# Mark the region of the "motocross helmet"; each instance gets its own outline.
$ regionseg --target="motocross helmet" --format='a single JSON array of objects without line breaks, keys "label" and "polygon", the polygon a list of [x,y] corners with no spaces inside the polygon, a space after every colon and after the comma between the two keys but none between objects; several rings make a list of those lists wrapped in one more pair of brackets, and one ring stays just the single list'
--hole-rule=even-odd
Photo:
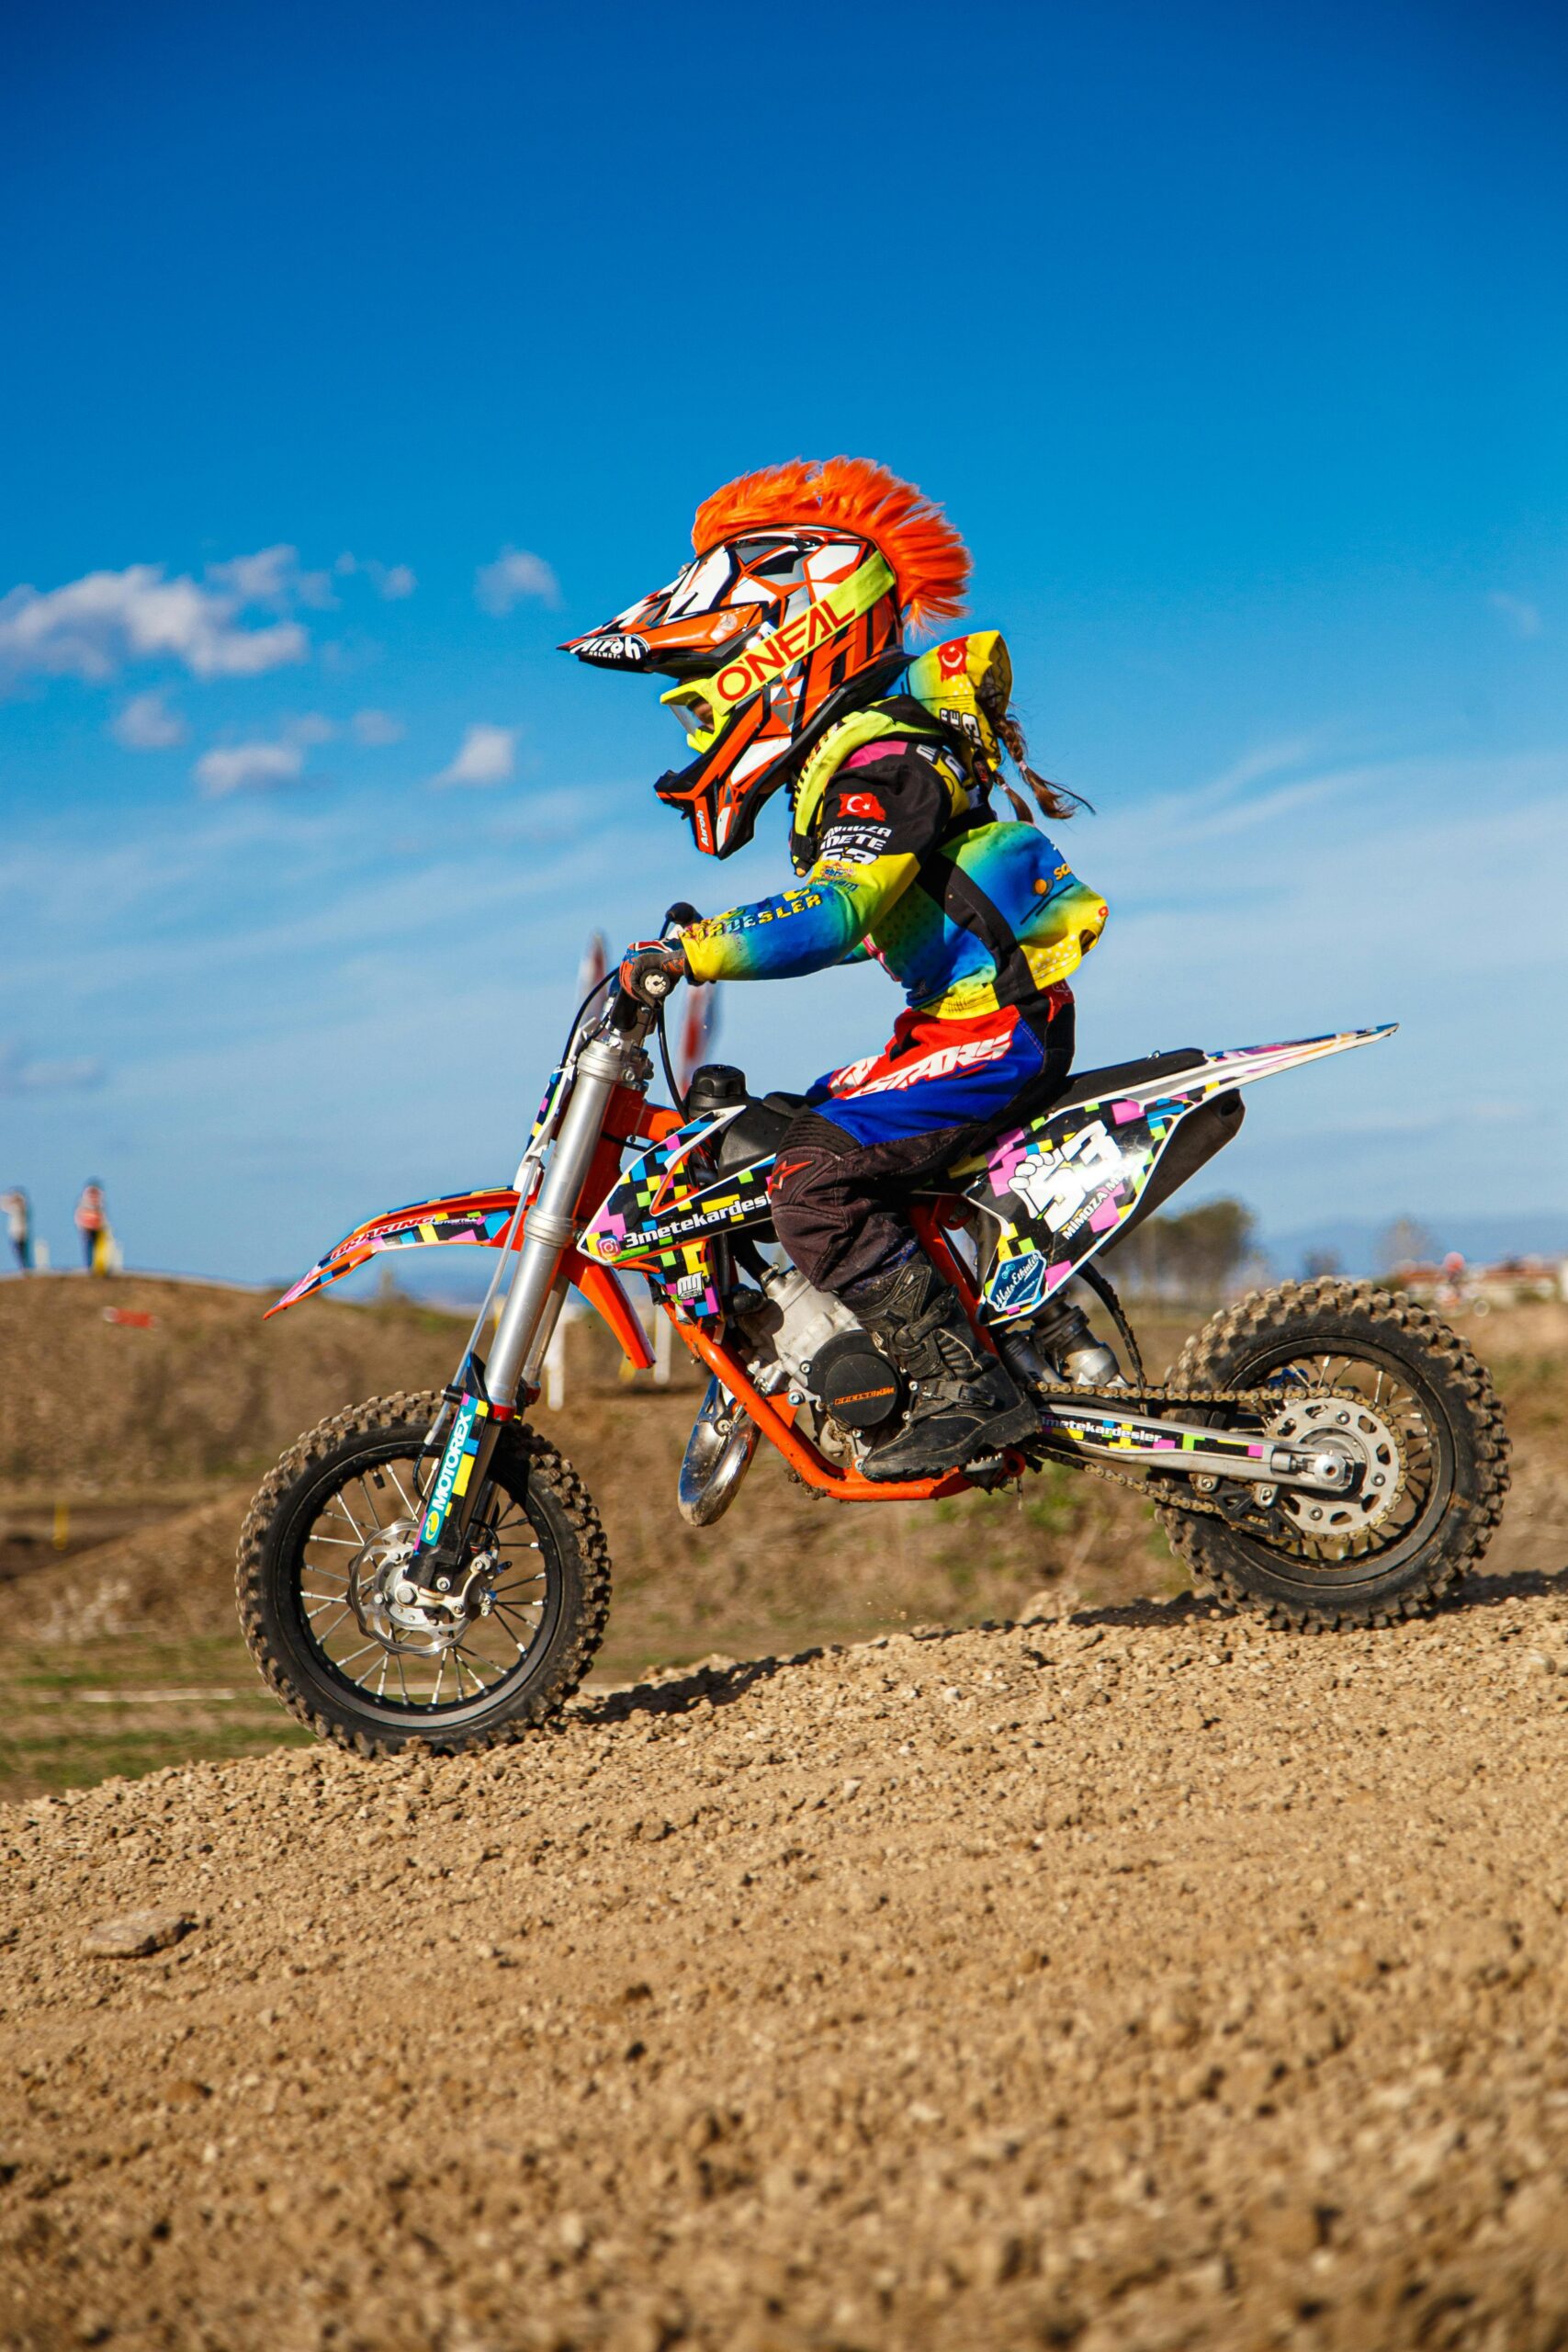
[{"label": "motocross helmet", "polygon": [[693,526],[694,560],[669,584],[562,649],[596,666],[664,674],[675,682],[660,698],[673,710],[695,758],[655,783],[657,796],[686,815],[699,850],[723,858],[748,842],[763,802],[795,774],[803,755],[834,720],[877,699],[908,662],[902,629],[960,616],[971,562],[962,540],[931,501],[871,460],[837,458],[822,463],[795,460],[738,478],[703,502]]}]

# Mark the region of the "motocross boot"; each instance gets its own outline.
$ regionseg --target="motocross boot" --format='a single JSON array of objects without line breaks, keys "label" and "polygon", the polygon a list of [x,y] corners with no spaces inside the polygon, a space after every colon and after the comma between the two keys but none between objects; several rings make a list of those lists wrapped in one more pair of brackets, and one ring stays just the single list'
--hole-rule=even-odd
[{"label": "motocross boot", "polygon": [[1039,1432],[1040,1416],[1021,1393],[1002,1363],[978,1345],[957,1293],[941,1279],[924,1254],[917,1254],[869,1295],[853,1299],[856,1317],[911,1384],[912,1408],[897,1432],[862,1458],[860,1468],[868,1479],[887,1482],[934,1476]]}]

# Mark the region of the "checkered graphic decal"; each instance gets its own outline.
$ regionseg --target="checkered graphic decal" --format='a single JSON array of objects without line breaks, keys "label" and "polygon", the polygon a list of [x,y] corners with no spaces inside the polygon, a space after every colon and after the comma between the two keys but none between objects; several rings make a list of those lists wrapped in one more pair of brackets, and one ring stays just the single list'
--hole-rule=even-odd
[{"label": "checkered graphic decal", "polygon": [[1112,1239],[1133,1214],[1174,1129],[1188,1114],[1219,1094],[1293,1066],[1371,1041],[1389,1032],[1378,1029],[1213,1054],[1170,1081],[1153,1080],[1041,1117],[998,1138],[966,1193],[993,1221],[994,1252],[984,1284],[984,1302],[990,1320],[1006,1320],[1035,1311],[1091,1256]]},{"label": "checkered graphic decal", "polygon": [[735,1114],[722,1111],[702,1116],[635,1159],[581,1238],[583,1253],[603,1262],[642,1272],[682,1319],[699,1320],[719,1313],[711,1248],[715,1237],[766,1226],[770,1217],[766,1185],[773,1155],[716,1177],[702,1145]]}]

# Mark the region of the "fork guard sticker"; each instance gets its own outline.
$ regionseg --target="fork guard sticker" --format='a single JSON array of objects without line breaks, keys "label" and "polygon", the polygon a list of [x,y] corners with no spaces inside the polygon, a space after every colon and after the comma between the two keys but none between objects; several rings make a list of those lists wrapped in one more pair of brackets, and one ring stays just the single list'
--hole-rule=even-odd
[{"label": "fork guard sticker", "polygon": [[482,1399],[470,1393],[460,1403],[421,1528],[420,1547],[427,1551],[438,1544],[454,1503],[467,1493],[480,1444],[479,1425],[489,1415],[489,1408]]}]

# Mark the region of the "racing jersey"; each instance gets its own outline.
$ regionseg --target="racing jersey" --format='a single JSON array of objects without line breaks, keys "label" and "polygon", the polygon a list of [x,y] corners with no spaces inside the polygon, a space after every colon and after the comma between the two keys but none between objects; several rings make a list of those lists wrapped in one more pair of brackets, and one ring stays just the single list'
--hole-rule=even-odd
[{"label": "racing jersey", "polygon": [[865,713],[849,727],[863,739],[814,781],[809,768],[797,796],[791,847],[798,886],[694,925],[680,935],[689,969],[697,981],[794,977],[870,954],[902,985],[910,1006],[939,1018],[970,1019],[1003,1005],[1027,1003],[1066,980],[1100,935],[1107,905],[1075,876],[1055,845],[1033,824],[996,820],[953,748],[904,730],[894,714]]}]

